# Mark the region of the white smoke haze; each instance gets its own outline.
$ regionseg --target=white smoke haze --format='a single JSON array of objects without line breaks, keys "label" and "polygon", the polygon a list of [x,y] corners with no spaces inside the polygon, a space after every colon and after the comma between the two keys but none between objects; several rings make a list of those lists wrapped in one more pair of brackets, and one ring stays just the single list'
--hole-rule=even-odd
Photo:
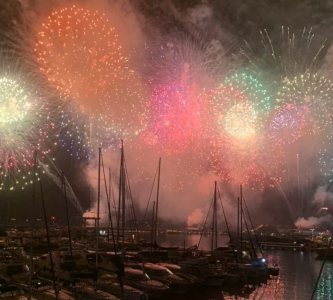
[{"label": "white smoke haze", "polygon": [[196,208],[191,214],[191,215],[188,216],[187,221],[187,226],[199,225],[202,221],[203,215],[202,210],[200,208]]},{"label": "white smoke haze", "polygon": [[310,217],[306,219],[307,218],[300,218],[296,220],[295,225],[298,228],[303,229],[307,229],[316,228],[322,225],[326,224],[330,221],[331,217],[330,215],[324,215],[326,216],[316,217]]},{"label": "white smoke haze", "polygon": [[[224,190],[215,174],[209,172],[202,174],[193,172],[188,174],[190,168],[200,168],[202,162],[190,160],[184,164],[180,164],[178,160],[173,160],[172,156],[162,156],[161,173],[161,179],[159,199],[159,218],[172,222],[185,222],[189,226],[200,223],[202,227],[205,220],[214,195],[214,181],[217,181],[227,218],[229,224],[236,225],[236,217],[237,205],[235,205],[237,197],[231,197],[229,193]],[[125,159],[130,182],[134,205],[139,208],[141,212],[145,211],[158,163],[159,156],[154,149],[147,150],[131,148],[125,142],[124,149]],[[107,180],[108,182],[108,168],[111,167],[113,191],[117,202],[120,159],[120,148],[117,152],[109,150],[102,153]],[[86,170],[86,174],[90,184],[94,191],[94,200],[90,211],[84,215],[95,217],[97,210],[97,187],[98,165],[98,159],[96,156],[93,161]],[[101,223],[107,223],[108,217],[105,188],[104,183],[103,172],[101,169],[101,196],[100,213]],[[217,202],[219,221],[220,226],[225,227],[225,222],[221,207],[221,201],[217,193]],[[149,206],[147,216],[149,221],[153,204],[156,199],[157,175]],[[207,222],[210,224],[212,211],[210,211]],[[111,198],[111,209],[114,208],[112,196]],[[186,157],[181,158],[186,162]],[[181,179],[183,184],[178,184]]]},{"label": "white smoke haze", "polygon": [[[315,216],[311,216],[307,218],[298,218],[295,223],[296,227],[300,228],[304,228],[307,229],[319,227],[319,226],[327,224],[330,220],[331,219],[331,215],[329,214],[325,214],[327,215],[317,217]],[[330,192],[327,191],[327,186],[319,186],[316,190],[312,203],[312,204],[317,206],[320,210],[316,212],[321,212],[322,207],[327,205],[332,204],[333,196]]]},{"label": "white smoke haze", "polygon": [[213,13],[212,7],[202,4],[203,5],[198,5],[193,8],[190,8],[187,13],[188,13],[188,21],[192,24],[194,24],[198,26],[198,27],[202,27],[206,24],[208,20],[211,20]]},{"label": "white smoke haze", "polygon": [[327,186],[321,186],[319,187],[318,187],[315,193],[313,203],[321,206],[325,206],[325,202],[328,201],[329,204],[332,204],[333,198],[333,194],[327,191]]}]

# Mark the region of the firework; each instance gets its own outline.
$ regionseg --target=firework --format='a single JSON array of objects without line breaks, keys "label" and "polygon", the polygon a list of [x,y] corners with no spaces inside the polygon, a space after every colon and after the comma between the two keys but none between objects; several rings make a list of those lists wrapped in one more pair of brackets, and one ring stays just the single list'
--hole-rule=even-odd
[{"label": "firework", "polygon": [[302,135],[305,124],[306,111],[302,108],[300,108],[294,105],[288,104],[276,110],[276,111],[270,123],[268,130],[268,135],[272,142],[282,145],[291,144],[300,138]]},{"label": "firework", "polygon": [[331,103],[332,101],[332,95],[333,85],[331,81],[316,74],[306,73],[308,74],[297,76],[291,81],[285,80],[277,97],[277,101],[279,105],[286,105],[291,104],[304,110],[305,116],[305,132],[312,135],[316,135],[321,132],[327,129],[327,127],[331,124],[333,107]]},{"label": "firework", "polygon": [[[143,85],[140,78],[133,75],[127,68],[127,60],[119,43],[117,33],[104,13],[94,10],[90,10],[73,5],[51,13],[42,25],[38,33],[38,42],[35,48],[41,72],[45,74],[49,83],[57,90],[64,102],[62,116],[69,119],[62,121],[64,134],[60,138],[60,143],[78,149],[75,145],[79,145],[80,149],[109,138],[111,128],[117,128],[113,135],[115,139],[120,132],[123,138],[137,135],[144,125],[146,92],[146,85]],[[88,150],[83,152],[82,157],[86,156]],[[90,128],[97,123],[98,128]],[[102,137],[104,129],[107,137]],[[79,116],[83,116],[81,120],[77,120]],[[99,135],[95,136],[96,131]],[[75,140],[78,135],[78,141]]]},{"label": "firework", "polygon": [[245,138],[254,135],[256,131],[256,126],[257,114],[252,105],[248,101],[243,103],[238,103],[231,107],[225,114],[225,131],[232,136],[239,138]]},{"label": "firework", "polygon": [[[305,27],[300,35],[294,33],[288,28],[281,26],[281,34],[276,39],[272,39],[266,30],[260,32],[262,48],[254,51],[248,43],[246,48],[241,50],[241,53],[253,67],[273,79],[273,81],[279,85],[286,78],[292,78],[300,74],[304,74],[308,72],[314,73],[318,71],[320,59],[322,56],[325,45],[323,42],[316,38],[311,28],[308,32]],[[261,55],[257,54],[261,51]]]},{"label": "firework", "polygon": [[322,144],[322,148],[320,149],[318,157],[321,168],[320,170],[325,177],[330,181],[328,182],[333,182],[333,157],[332,153],[333,149],[333,137],[332,133],[328,133],[324,140],[321,144]]},{"label": "firework", "polygon": [[205,110],[204,115],[208,116],[212,115],[214,118],[206,117],[205,127],[207,131],[206,135],[217,134],[224,134],[225,130],[231,137],[238,138],[245,138],[253,136],[261,131],[267,118],[271,106],[270,99],[262,85],[253,77],[244,73],[240,73],[226,79],[224,83],[214,90],[206,91],[200,95],[200,100]]},{"label": "firework", "polygon": [[40,159],[51,151],[47,147],[47,141],[54,126],[51,122],[50,106],[40,90],[35,84],[36,78],[27,71],[20,68],[16,64],[10,65],[6,57],[6,66],[4,63],[0,75],[0,175],[0,189],[13,190],[16,185],[24,189],[24,187],[32,182],[31,173],[33,169],[33,154],[38,149]]},{"label": "firework", "polygon": [[162,37],[155,37],[147,42],[141,51],[137,49],[132,51],[129,61],[130,66],[142,74],[145,78],[149,78],[156,84],[169,84],[173,82],[180,82],[184,85],[190,86],[194,84],[201,87],[207,87],[213,85],[218,78],[223,77],[232,67],[230,58],[225,54],[227,53],[225,44],[227,44],[225,37],[210,35],[206,32],[201,34],[184,32],[185,33],[174,32]]},{"label": "firework", "polygon": [[156,86],[153,91],[151,99],[149,103],[150,110],[149,111],[147,132],[143,133],[143,138],[149,145],[159,147],[168,153],[181,152],[186,148],[200,129],[200,110],[194,94],[191,90],[187,89],[185,86],[174,83],[174,84]]},{"label": "firework", "polygon": [[227,135],[224,135],[211,140],[209,144],[210,154],[210,161],[214,171],[220,178],[231,184],[235,183],[249,186],[253,188],[259,188],[263,189],[267,184],[273,186],[275,181],[280,182],[280,173],[283,162],[283,154],[280,150],[275,148],[267,143],[265,136],[261,136],[247,139],[246,140],[232,139]]},{"label": "firework", "polygon": [[265,181],[265,179],[273,177],[274,170],[267,170],[268,162],[273,157],[264,154],[267,147],[264,135],[265,125],[268,118],[271,107],[270,97],[267,95],[267,91],[259,81],[251,75],[244,73],[239,73],[226,79],[217,89],[205,92],[201,97],[201,102],[206,103],[204,115],[212,115],[214,118],[206,118],[207,122],[204,125],[204,140],[209,144],[210,154],[210,162],[217,175],[230,183],[234,182],[238,184],[251,184],[256,185]]}]

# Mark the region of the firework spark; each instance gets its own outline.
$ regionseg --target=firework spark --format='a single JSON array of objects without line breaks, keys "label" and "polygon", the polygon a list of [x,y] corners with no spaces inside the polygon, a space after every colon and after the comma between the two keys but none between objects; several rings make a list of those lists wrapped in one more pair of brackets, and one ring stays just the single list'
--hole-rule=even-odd
[{"label": "firework spark", "polygon": [[[308,72],[313,73],[318,71],[320,59],[322,56],[325,43],[315,37],[312,29],[308,30],[305,27],[300,35],[294,33],[288,28],[281,26],[281,33],[276,39],[272,39],[266,30],[260,31],[262,49],[253,50],[248,43],[246,48],[241,50],[241,53],[252,66],[259,71],[264,73],[271,78],[278,85],[286,78],[292,78],[300,74],[304,74]],[[257,52],[263,52],[258,57]]]}]

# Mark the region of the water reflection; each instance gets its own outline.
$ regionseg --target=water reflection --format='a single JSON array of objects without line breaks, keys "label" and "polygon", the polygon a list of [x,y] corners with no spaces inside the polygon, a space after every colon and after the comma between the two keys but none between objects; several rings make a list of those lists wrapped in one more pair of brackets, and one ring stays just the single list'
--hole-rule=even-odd
[{"label": "water reflection", "polygon": [[[280,275],[276,277],[272,277],[265,281],[261,281],[249,282],[246,286],[232,285],[224,285],[221,290],[209,288],[196,293],[193,295],[183,296],[179,299],[191,299],[196,300],[222,299],[231,300],[235,299],[268,300],[274,299],[275,300],[309,300],[319,272],[322,261],[316,259],[316,252],[279,251],[266,251],[265,256],[270,264],[277,264],[281,267]],[[333,262],[326,262],[325,266],[318,288],[315,299],[320,300],[333,300],[333,283],[332,279],[333,273]],[[184,246],[189,247],[198,243],[200,235],[172,234],[159,236],[158,242],[163,245]],[[201,242],[200,248],[208,250],[210,246],[210,236],[203,236]],[[219,245],[226,245],[228,242],[228,236],[219,236]],[[172,299],[178,299],[173,295]]]}]

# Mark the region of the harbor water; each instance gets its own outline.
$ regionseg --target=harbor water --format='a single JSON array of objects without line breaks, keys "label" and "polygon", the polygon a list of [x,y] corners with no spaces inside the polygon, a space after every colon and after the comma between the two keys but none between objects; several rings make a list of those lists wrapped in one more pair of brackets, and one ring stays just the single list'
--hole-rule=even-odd
[{"label": "harbor water", "polygon": [[[268,300],[310,300],[313,288],[323,260],[316,260],[317,255],[316,252],[286,251],[278,251],[265,251],[264,254],[268,262],[273,265],[277,264],[281,267],[280,275],[264,281],[253,281],[244,286],[234,285],[224,285],[222,289],[206,288],[188,295],[178,296],[173,295],[170,299],[189,299],[197,300],[222,299],[231,300],[235,299]],[[329,300],[333,299],[333,262],[327,261],[324,266],[324,270],[319,283],[315,298],[313,299],[322,300]],[[162,245],[179,246],[185,245],[187,247],[198,244],[201,235],[171,234],[160,234],[158,238],[158,243]],[[210,249],[210,237],[207,235],[202,237],[200,244],[200,249]],[[220,246],[227,245],[229,238],[223,234],[219,239]]]}]

